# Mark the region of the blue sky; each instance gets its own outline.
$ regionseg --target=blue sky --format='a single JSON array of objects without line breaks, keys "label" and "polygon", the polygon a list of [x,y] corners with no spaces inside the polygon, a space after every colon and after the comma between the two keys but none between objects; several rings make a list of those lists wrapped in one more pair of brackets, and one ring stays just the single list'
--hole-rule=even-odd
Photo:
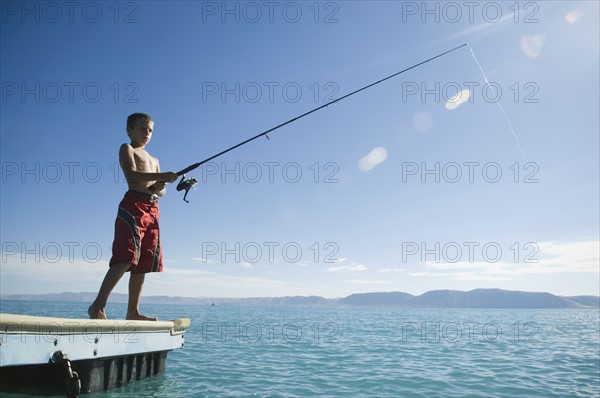
[{"label": "blue sky", "polygon": [[[162,170],[176,171],[339,96],[468,41],[490,82],[488,86],[467,46],[320,111],[227,154],[191,174],[201,182],[184,203],[172,185],[160,204],[165,273],[147,276],[144,294],[230,297],[308,295],[338,297],[357,292],[402,291],[416,294],[435,289],[468,289],[492,287],[570,295],[599,293],[599,81],[599,11],[597,2],[478,2],[469,8],[462,3],[423,2],[163,2],[159,1],[59,3],[2,1],[1,36],[1,294],[96,291],[107,268],[117,205],[127,187],[117,165],[118,146],[127,140],[124,125],[128,113],[146,111],[155,119],[155,132],[147,150],[160,160]],[[514,129],[515,137],[497,102],[501,104]],[[127,283],[123,280],[115,291],[126,292]]]}]

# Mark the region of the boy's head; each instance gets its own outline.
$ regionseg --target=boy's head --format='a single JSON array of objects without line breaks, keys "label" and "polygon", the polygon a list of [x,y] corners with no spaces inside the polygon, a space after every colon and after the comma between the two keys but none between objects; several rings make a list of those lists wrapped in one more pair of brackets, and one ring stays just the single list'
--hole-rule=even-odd
[{"label": "boy's head", "polygon": [[139,121],[150,122],[154,122],[152,118],[147,114],[143,113],[134,113],[130,115],[129,115],[127,119],[126,132],[127,130],[128,135],[132,133],[136,125]]},{"label": "boy's head", "polygon": [[146,114],[142,113],[134,113],[128,117],[127,122],[127,133],[131,140],[131,144],[137,147],[142,147],[146,145],[150,140],[152,135],[153,130],[154,122],[150,116]]}]

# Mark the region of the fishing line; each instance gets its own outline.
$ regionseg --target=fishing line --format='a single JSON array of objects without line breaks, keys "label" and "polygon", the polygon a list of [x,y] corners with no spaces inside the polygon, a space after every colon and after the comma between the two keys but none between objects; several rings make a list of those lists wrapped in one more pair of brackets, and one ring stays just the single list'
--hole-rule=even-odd
[{"label": "fishing line", "polygon": [[[510,130],[516,142],[520,152],[524,159],[527,160],[516,133],[508,116],[501,104],[499,99],[496,103],[504,116],[508,124]],[[497,94],[496,90],[490,83],[481,65],[478,61],[470,45],[467,42],[466,44],[470,51],[474,60],[478,66],[482,74],[484,79],[488,85],[494,90],[495,98],[497,98]]]}]

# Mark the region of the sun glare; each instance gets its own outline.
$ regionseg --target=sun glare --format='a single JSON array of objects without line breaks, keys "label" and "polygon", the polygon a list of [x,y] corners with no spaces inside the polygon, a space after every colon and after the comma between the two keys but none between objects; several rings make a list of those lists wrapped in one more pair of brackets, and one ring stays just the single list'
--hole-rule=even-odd
[{"label": "sun glare", "polygon": [[572,10],[565,15],[565,19],[568,23],[572,25],[576,23],[580,20],[583,15],[583,11],[579,8],[577,8]]},{"label": "sun glare", "polygon": [[469,89],[463,89],[458,93],[454,96],[446,101],[445,106],[446,110],[453,110],[457,108],[464,103],[468,101],[470,97],[470,93]]},{"label": "sun glare", "polygon": [[383,147],[378,147],[373,149],[370,153],[360,159],[358,166],[361,171],[369,171],[387,159],[387,150]]},{"label": "sun glare", "polygon": [[429,113],[425,112],[418,112],[413,116],[412,121],[412,125],[414,129],[422,133],[430,131],[433,126],[433,122],[432,118]]},{"label": "sun glare", "polygon": [[532,59],[537,59],[541,54],[543,46],[545,42],[545,36],[539,34],[531,36],[522,36],[520,43],[521,49],[526,56]]}]

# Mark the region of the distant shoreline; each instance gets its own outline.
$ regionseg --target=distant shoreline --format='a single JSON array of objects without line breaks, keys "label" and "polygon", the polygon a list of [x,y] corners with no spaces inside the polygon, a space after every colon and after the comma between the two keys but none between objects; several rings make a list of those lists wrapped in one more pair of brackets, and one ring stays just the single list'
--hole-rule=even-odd
[{"label": "distant shoreline", "polygon": [[[188,297],[170,296],[147,296],[142,299],[144,304],[155,304],[225,306],[263,306],[298,307],[302,306],[319,307],[387,307],[410,308],[447,308],[504,309],[600,309],[600,296],[583,295],[579,296],[558,296],[550,293],[513,291],[498,289],[476,289],[469,291],[443,290],[429,291],[417,296],[402,292],[390,292],[356,293],[343,298],[329,299],[319,296],[252,297],[246,298]],[[47,294],[16,294],[0,296],[0,300],[16,301],[92,302],[97,294],[90,292],[64,292]],[[127,294],[112,293],[109,303],[127,303]]]}]

